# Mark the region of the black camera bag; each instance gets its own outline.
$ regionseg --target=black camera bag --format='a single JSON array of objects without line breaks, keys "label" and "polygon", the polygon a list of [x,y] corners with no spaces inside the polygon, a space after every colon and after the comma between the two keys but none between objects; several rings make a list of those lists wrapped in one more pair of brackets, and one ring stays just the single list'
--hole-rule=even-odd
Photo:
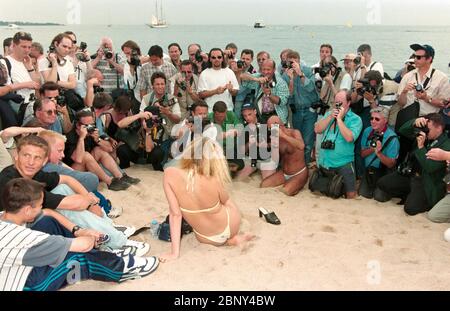
[{"label": "black camera bag", "polygon": [[323,168],[319,168],[313,172],[310,178],[309,185],[309,189],[313,192],[317,191],[329,197],[333,198],[337,198],[341,197],[344,193],[343,184],[343,176],[339,174],[334,170],[330,170]]}]

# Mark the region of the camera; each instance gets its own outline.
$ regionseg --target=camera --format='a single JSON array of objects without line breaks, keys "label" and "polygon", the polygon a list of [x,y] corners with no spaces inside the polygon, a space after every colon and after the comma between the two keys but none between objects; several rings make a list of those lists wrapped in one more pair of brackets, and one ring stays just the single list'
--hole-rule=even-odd
[{"label": "camera", "polygon": [[157,102],[161,105],[160,106],[166,107],[170,107],[176,104],[176,101],[174,97],[170,97],[165,94],[162,98],[156,101]]},{"label": "camera", "polygon": [[266,88],[274,88],[276,85],[277,84],[273,81],[269,81],[271,82],[267,82],[263,83],[263,87]]},{"label": "camera", "polygon": [[49,55],[51,53],[55,53],[56,52],[56,48],[52,43],[49,47],[48,51]]},{"label": "camera", "polygon": [[290,69],[294,68],[292,66],[292,62],[288,61],[283,61],[281,62],[282,68],[286,69]]},{"label": "camera", "polygon": [[65,101],[66,101],[65,93],[64,89],[59,89],[59,94],[56,98],[56,103],[61,107],[67,106],[66,105]]},{"label": "camera", "polygon": [[408,163],[403,162],[398,166],[397,171],[400,175],[407,177],[409,177],[413,175],[414,170],[413,166]]},{"label": "camera", "polygon": [[416,92],[424,92],[424,89],[422,85],[421,84],[417,84],[415,87]]},{"label": "camera", "polygon": [[137,51],[136,50],[132,50],[130,59],[129,64],[133,66],[137,67],[141,65],[140,58]]},{"label": "camera", "polygon": [[152,118],[151,118],[147,120],[146,121],[147,128],[151,128],[155,126],[159,126],[163,124],[164,124],[164,120],[161,115],[160,112],[159,107],[153,106],[148,106],[143,110],[152,113]]},{"label": "camera", "polygon": [[238,60],[237,62],[237,66],[240,70],[241,69],[246,67],[246,63],[242,60]]},{"label": "camera", "polygon": [[377,143],[378,141],[382,141],[384,133],[376,132],[374,132],[370,139],[369,145],[371,148],[375,148],[377,147]]},{"label": "camera", "polygon": [[201,54],[202,51],[199,48],[195,54],[194,59],[195,57],[195,61],[200,62],[204,61],[203,60],[203,58]]},{"label": "camera", "polygon": [[103,52],[105,56],[106,59],[109,59],[113,58],[113,54],[111,50],[107,48],[103,48]]},{"label": "camera", "polygon": [[101,93],[99,92],[104,92],[104,88],[100,86],[95,86],[94,84],[93,88],[94,94]]},{"label": "camera", "polygon": [[88,124],[90,125],[85,125],[86,131],[87,129],[88,134],[90,134],[94,133],[97,129],[97,127],[93,124]]},{"label": "camera", "polygon": [[324,78],[330,73],[333,66],[330,64],[326,64],[322,67],[314,68],[314,73],[318,73],[319,75],[322,79]]},{"label": "camera", "polygon": [[358,55],[358,57],[357,55],[353,61],[353,63],[357,66],[361,64],[361,56]]},{"label": "camera", "polygon": [[417,68],[415,67],[414,63],[408,63],[407,68],[407,72],[409,72]]},{"label": "camera", "polygon": [[321,149],[326,150],[334,150],[335,148],[335,142],[334,142],[330,140],[325,140],[321,142]]},{"label": "camera", "polygon": [[367,92],[373,94],[375,97],[377,94],[377,90],[375,87],[371,86],[369,80],[367,79],[361,79],[357,81],[362,84],[362,87],[357,89],[356,90],[357,94],[361,96],[363,96],[365,92]]},{"label": "camera", "polygon": [[421,131],[422,132],[426,134],[424,135],[428,135],[429,131],[430,131],[428,127],[429,126],[424,126],[420,127],[414,126],[415,130],[415,132],[414,130],[416,136],[419,136]]},{"label": "camera", "polygon": [[187,89],[187,85],[185,81],[177,81],[177,84],[180,89],[184,91],[188,90]]},{"label": "camera", "polygon": [[329,105],[325,103],[321,100],[318,100],[320,101],[312,104],[311,103],[310,109],[312,112],[316,112],[320,115],[324,115],[326,112],[330,107]]},{"label": "camera", "polygon": [[79,48],[81,52],[77,52],[76,55],[77,59],[80,61],[84,62],[88,62],[90,59],[84,55],[85,50],[86,52],[87,46],[86,42],[81,42]]}]

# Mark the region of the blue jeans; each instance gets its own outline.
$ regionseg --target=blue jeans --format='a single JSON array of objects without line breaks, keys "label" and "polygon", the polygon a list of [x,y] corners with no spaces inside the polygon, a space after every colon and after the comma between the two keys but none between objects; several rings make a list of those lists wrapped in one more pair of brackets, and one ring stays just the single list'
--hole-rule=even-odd
[{"label": "blue jeans", "polygon": [[305,164],[308,164],[311,160],[311,151],[313,150],[314,146],[315,139],[314,126],[317,120],[317,113],[309,111],[309,108],[299,108],[297,105],[297,111],[292,114],[292,119],[293,127],[301,132],[305,145]]},{"label": "blue jeans", "polygon": [[45,172],[55,172],[61,175],[66,175],[70,176],[74,178],[84,186],[89,192],[93,192],[97,190],[99,184],[99,180],[97,176],[90,172],[83,172],[71,169],[66,167],[62,165],[58,165],[51,163],[47,163],[42,170]]}]

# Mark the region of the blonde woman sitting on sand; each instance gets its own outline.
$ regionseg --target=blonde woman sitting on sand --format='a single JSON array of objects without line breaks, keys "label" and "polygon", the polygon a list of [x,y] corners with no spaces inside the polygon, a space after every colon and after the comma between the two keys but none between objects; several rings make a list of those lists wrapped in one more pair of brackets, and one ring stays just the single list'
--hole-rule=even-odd
[{"label": "blonde woman sitting on sand", "polygon": [[160,257],[161,262],[178,258],[180,249],[181,229],[182,217],[191,225],[199,242],[217,246],[226,245],[238,245],[254,237],[249,234],[238,234],[241,220],[240,212],[227,193],[226,186],[231,183],[228,166],[221,147],[215,140],[200,137],[191,142],[182,154],[178,167],[168,167],[164,173],[164,189],[169,205],[170,212],[169,217],[171,241],[171,252],[164,254]]}]

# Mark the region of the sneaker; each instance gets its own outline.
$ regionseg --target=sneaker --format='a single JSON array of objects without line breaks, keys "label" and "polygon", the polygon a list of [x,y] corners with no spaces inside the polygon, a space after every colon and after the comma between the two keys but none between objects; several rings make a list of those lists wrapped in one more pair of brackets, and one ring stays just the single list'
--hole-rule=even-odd
[{"label": "sneaker", "polygon": [[135,252],[133,255],[141,257],[145,255],[150,249],[150,245],[148,243],[135,241],[133,240],[127,240],[125,246],[129,246],[134,247],[136,248]]},{"label": "sneaker", "polygon": [[123,174],[123,175],[121,179],[119,180],[125,183],[134,185],[139,183],[141,180],[139,178],[135,178],[131,177],[124,173]]},{"label": "sneaker", "polygon": [[131,236],[135,233],[136,229],[134,226],[116,225],[114,225],[115,229],[118,229],[116,230],[120,231],[125,234],[127,238]]},{"label": "sneaker", "polygon": [[110,218],[116,218],[122,215],[123,211],[123,208],[121,206],[114,205],[111,209],[107,215]]},{"label": "sneaker", "polygon": [[118,178],[113,178],[110,185],[108,185],[108,189],[115,191],[118,191],[125,190],[130,187],[130,184],[126,183],[122,181]]},{"label": "sneaker", "polygon": [[102,245],[102,246],[99,247],[99,250],[102,251],[113,253],[117,256],[120,257],[126,257],[132,255],[134,255],[136,252],[137,248],[133,246],[124,246],[120,248],[116,249],[113,249],[110,247]]},{"label": "sneaker", "polygon": [[124,262],[124,267],[123,274],[118,282],[121,282],[134,279],[141,278],[150,274],[158,268],[159,262],[157,258],[153,256],[149,257],[128,256],[123,258]]}]

